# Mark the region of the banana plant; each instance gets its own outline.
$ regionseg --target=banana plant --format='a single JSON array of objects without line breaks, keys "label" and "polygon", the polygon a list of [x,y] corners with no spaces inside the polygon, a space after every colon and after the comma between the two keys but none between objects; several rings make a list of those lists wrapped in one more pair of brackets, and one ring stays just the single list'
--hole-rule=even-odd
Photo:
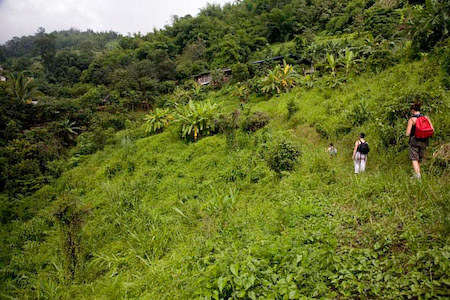
[{"label": "banana plant", "polygon": [[347,47],[345,50],[344,55],[341,54],[341,60],[343,61],[346,72],[346,75],[344,76],[348,77],[350,69],[354,63],[354,58],[355,56],[354,52]]},{"label": "banana plant", "polygon": [[62,134],[67,137],[68,140],[73,141],[78,134],[75,130],[80,130],[80,128],[75,126],[76,122],[70,122],[70,120],[69,119],[65,119],[60,123]]},{"label": "banana plant", "polygon": [[272,70],[261,80],[263,86],[262,91],[265,93],[275,93],[279,94],[282,92],[287,92],[297,84],[297,75],[294,69],[291,65],[284,63],[284,66],[282,67],[278,65]]},{"label": "banana plant", "polygon": [[145,116],[144,120],[146,123],[146,131],[151,133],[155,132],[159,133],[163,131],[165,129],[164,128],[168,127],[170,123],[174,118],[169,112],[169,109],[164,109],[156,108],[152,113]]},{"label": "banana plant", "polygon": [[273,93],[271,92],[281,93],[281,90],[278,83],[279,81],[279,76],[278,78],[279,72],[279,66],[276,66],[273,70],[269,71],[269,72],[266,77],[265,77],[261,80],[262,86],[263,84],[262,91],[265,93]]},{"label": "banana plant", "polygon": [[331,70],[331,74],[334,78],[336,75],[336,71],[337,61],[334,56],[333,54],[326,53],[326,55],[330,70]]},{"label": "banana plant", "polygon": [[181,136],[187,140],[196,141],[203,136],[211,134],[216,128],[215,121],[217,114],[219,106],[216,102],[213,104],[208,100],[204,102],[196,102],[190,101],[187,105],[177,108],[176,121],[181,124]]}]

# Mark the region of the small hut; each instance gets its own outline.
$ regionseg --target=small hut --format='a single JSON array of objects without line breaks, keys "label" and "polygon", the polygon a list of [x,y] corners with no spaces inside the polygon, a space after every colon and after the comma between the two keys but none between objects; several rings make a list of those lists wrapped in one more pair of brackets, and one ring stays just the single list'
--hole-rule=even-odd
[{"label": "small hut", "polygon": [[[198,84],[203,85],[207,85],[211,84],[213,78],[212,77],[211,71],[207,71],[196,75],[191,76]],[[218,70],[223,73],[223,78],[221,79],[225,82],[228,81],[229,77],[230,77],[232,72],[231,69],[227,68],[223,68],[223,69]]]}]

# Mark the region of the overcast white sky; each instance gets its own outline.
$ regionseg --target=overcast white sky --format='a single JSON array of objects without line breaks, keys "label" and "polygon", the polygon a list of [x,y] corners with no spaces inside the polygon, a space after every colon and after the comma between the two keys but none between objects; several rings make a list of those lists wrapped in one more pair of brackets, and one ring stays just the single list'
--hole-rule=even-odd
[{"label": "overcast white sky", "polygon": [[207,3],[223,4],[232,0],[103,0],[0,0],[0,44],[4,44],[8,40],[15,36],[31,35],[35,33],[39,27],[44,27],[46,32],[74,28],[82,30],[91,29],[95,31],[103,31],[112,30],[123,34],[140,32],[145,33],[152,31],[154,27],[160,28],[169,23],[172,15],[183,16],[187,14],[196,15],[201,7],[205,7]]}]

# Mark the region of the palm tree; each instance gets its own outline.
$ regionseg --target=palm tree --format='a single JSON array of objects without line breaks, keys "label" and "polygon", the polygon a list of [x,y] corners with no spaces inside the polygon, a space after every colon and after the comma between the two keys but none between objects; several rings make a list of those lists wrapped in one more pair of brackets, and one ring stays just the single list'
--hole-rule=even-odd
[{"label": "palm tree", "polygon": [[38,94],[39,92],[34,80],[35,79],[31,77],[27,77],[24,72],[20,72],[15,74],[11,74],[11,78],[13,79],[14,89],[15,94],[18,100],[24,102],[30,103],[32,99],[32,97]]}]

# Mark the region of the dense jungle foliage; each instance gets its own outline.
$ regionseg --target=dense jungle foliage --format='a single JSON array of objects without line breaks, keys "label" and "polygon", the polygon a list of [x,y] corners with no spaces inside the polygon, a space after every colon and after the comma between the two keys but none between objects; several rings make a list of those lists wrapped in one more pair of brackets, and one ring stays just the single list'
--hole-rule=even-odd
[{"label": "dense jungle foliage", "polygon": [[[118,33],[71,30],[48,33],[42,27],[32,36],[13,38],[0,48],[0,99],[0,299],[406,299],[448,299],[450,295],[450,38],[450,1],[360,0],[345,1],[323,0],[243,0],[221,6],[209,4],[195,16],[174,16],[171,25],[144,35],[123,36]],[[436,131],[429,144],[421,182],[412,179],[405,128],[412,102],[423,102],[423,112],[431,117]],[[363,130],[371,147],[366,174],[354,175],[351,154],[355,140]],[[338,149],[337,157],[330,158],[325,149],[331,141]],[[195,74],[210,74],[208,86],[195,81]]]}]

